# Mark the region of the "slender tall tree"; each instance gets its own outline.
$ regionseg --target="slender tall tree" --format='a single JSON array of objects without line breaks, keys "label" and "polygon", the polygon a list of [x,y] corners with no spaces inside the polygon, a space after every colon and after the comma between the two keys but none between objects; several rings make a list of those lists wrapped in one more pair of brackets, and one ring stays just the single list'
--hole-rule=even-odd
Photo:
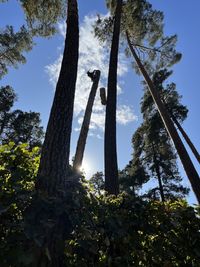
[{"label": "slender tall tree", "polygon": [[72,123],[74,100],[78,61],[79,39],[78,12],[77,1],[75,0],[68,0],[67,19],[67,29],[62,63],[52,107],[46,132],[44,143],[42,148],[41,159],[38,173],[38,177],[35,189],[44,191],[51,195],[56,193],[56,189],[63,186],[68,173],[69,164],[70,142]]},{"label": "slender tall tree", "polygon": [[120,28],[122,8],[122,0],[117,0],[117,3],[115,13],[113,35],[110,55],[109,72],[108,76],[107,99],[106,111],[105,130],[105,141],[104,145],[105,161],[105,189],[109,194],[113,194],[117,195],[119,193],[118,170],[117,158],[116,131],[116,116],[117,94],[117,76],[118,56],[119,44]]},{"label": "slender tall tree", "polygon": [[73,168],[77,171],[79,171],[82,164],[83,157],[86,143],[88,133],[89,129],[90,121],[92,113],[92,110],[96,94],[98,87],[100,76],[100,71],[98,70],[94,70],[92,73],[88,72],[88,75],[91,79],[93,83],[92,86],[89,96],[85,112],[79,137],[77,144],[76,151],[73,164]]},{"label": "slender tall tree", "polygon": [[140,60],[136,52],[134,47],[131,43],[129,36],[127,31],[127,38],[130,50],[147,84],[153,99],[157,107],[164,124],[175,146],[180,158],[186,173],[191,184],[193,190],[199,203],[200,203],[200,179],[198,174],[193,164],[177,131],[175,127],[165,106],[161,100],[159,93],[154,86],[154,85],[144,66]]},{"label": "slender tall tree", "polygon": [[[133,160],[139,159],[143,167],[150,177],[156,179],[159,185],[148,191],[147,196],[164,201],[170,199],[175,199],[184,197],[188,192],[188,188],[183,187],[181,184],[182,179],[179,173],[176,161],[177,157],[175,150],[154,102],[146,84],[145,89],[141,104],[141,110],[143,117],[143,122],[133,136],[132,140],[134,151]],[[188,109],[180,103],[180,97],[177,91],[174,83],[168,84],[164,87],[163,83],[169,76],[172,72],[168,71],[165,69],[154,74],[153,79],[153,83],[163,99],[165,97],[170,107],[172,107],[178,118],[182,121],[186,118]],[[131,167],[135,167],[133,164]]]}]

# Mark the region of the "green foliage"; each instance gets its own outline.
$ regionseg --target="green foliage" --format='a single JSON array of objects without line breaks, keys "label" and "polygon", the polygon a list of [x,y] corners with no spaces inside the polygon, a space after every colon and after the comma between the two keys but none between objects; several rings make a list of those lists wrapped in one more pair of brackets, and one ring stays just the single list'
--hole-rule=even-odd
[{"label": "green foliage", "polygon": [[[50,0],[46,1],[40,0],[20,0],[23,9],[26,17],[27,28],[23,25],[18,32],[15,32],[13,26],[6,26],[5,29],[0,29],[0,78],[8,73],[9,67],[13,67],[17,68],[20,63],[26,63],[26,59],[24,53],[30,51],[33,46],[33,36],[42,36],[47,37],[55,34],[56,30],[56,23],[64,17],[64,14],[66,17],[66,9],[67,9],[65,0]],[[6,0],[1,0],[0,2],[6,2]]]},{"label": "green foliage", "polygon": [[[9,86],[4,86],[6,87],[0,87],[0,136],[2,136],[2,134],[10,119],[10,111],[16,99],[16,95],[13,89]],[[0,140],[2,139],[1,137]]]},{"label": "green foliage", "polygon": [[[163,31],[163,13],[159,11],[154,10],[149,2],[145,0],[138,0],[134,1],[128,0],[123,2],[123,8],[122,15],[121,28],[122,38],[126,38],[126,30],[134,37],[134,42],[137,44],[142,44],[143,41],[153,45],[161,36]],[[112,33],[111,28],[113,27],[109,27],[113,21],[112,17],[107,17],[103,19],[99,17],[95,25],[94,24],[95,33],[98,38],[103,41],[110,40],[109,37]],[[115,9],[115,5],[116,5],[115,1],[109,0],[107,2],[107,7],[110,9],[112,16]]]},{"label": "green foliage", "polygon": [[10,114],[10,118],[9,120],[7,129],[4,130],[3,143],[7,143],[10,140],[14,141],[16,145],[17,144],[24,143],[28,143],[30,147],[39,146],[43,145],[42,144],[42,139],[44,135],[42,126],[40,126],[41,121],[40,118],[40,114],[35,112],[29,111],[31,112],[24,112],[20,110],[15,110]]},{"label": "green foliage", "polygon": [[124,32],[127,31],[131,35],[134,40],[134,43],[139,44],[143,44],[141,43],[145,40],[150,45],[154,45],[158,39],[162,36],[163,32],[163,21],[164,17],[163,13],[152,8],[152,6],[148,1],[144,0],[137,0],[135,1],[127,0],[124,5],[124,9],[123,10],[124,14],[123,19],[123,26]]},{"label": "green foliage", "polygon": [[10,110],[12,107],[16,99],[16,95],[13,89],[9,86],[4,86],[6,87],[1,86],[0,89],[0,115],[1,113],[0,117],[2,118],[2,113],[10,111]]},{"label": "green foliage", "polygon": [[[55,237],[58,251],[63,251],[60,242],[61,238],[58,233],[57,217],[62,218],[59,226],[64,228],[65,248],[63,266],[75,267],[82,266],[103,266],[142,266],[146,267],[155,266],[200,266],[200,235],[199,231],[200,225],[199,210],[189,206],[185,201],[167,202],[163,205],[160,201],[144,201],[137,197],[124,193],[117,196],[96,195],[86,182],[80,183],[74,175],[66,181],[66,192],[60,190],[59,196],[51,197],[35,194],[34,185],[39,159],[39,151],[37,147],[30,151],[25,144],[18,146],[12,143],[0,147],[0,183],[1,187],[0,196],[1,207],[0,212],[0,258],[2,267],[34,266],[38,259],[33,257],[33,252],[38,247],[42,248],[47,264],[51,265],[51,256],[49,248],[46,244],[51,244],[51,238]],[[50,243],[45,243],[48,238]]]},{"label": "green foliage", "polygon": [[[146,196],[154,199],[158,199],[161,197],[163,201],[166,199],[173,199],[182,198],[189,193],[188,188],[182,186],[181,183],[182,179],[179,173],[176,161],[177,157],[172,144],[153,99],[145,84],[145,89],[141,104],[141,110],[143,117],[143,122],[133,136],[132,142],[134,151],[133,158],[130,169],[139,168],[138,161],[139,161],[144,170],[144,173],[148,174],[152,178],[156,178],[159,185],[151,189]],[[159,92],[169,111],[173,113],[182,122],[187,116],[188,109],[179,102],[181,98],[176,90],[176,87],[174,83],[163,86],[164,81],[170,76],[171,73],[165,69],[154,74],[153,81],[155,87]]]},{"label": "green foliage", "polygon": [[64,14],[66,17],[66,1],[62,0],[45,0],[47,1],[39,0],[20,0],[26,16],[28,25],[31,30],[33,35],[38,35],[46,37],[46,36],[50,36],[56,32],[56,24],[60,19],[64,17]]},{"label": "green foliage", "polygon": [[[122,194],[117,197],[113,196],[102,196],[99,198],[95,198],[91,194],[90,199],[90,204],[87,208],[81,221],[77,226],[66,243],[66,266],[103,266],[142,266],[146,267],[155,266],[200,266],[199,262],[200,256],[199,252],[200,240],[199,228],[200,222],[195,209],[188,206],[184,201],[168,202],[164,205],[159,202],[144,202],[137,198],[124,194]],[[87,212],[89,207],[90,213]]]},{"label": "green foliage", "polygon": [[[178,62],[181,58],[181,54],[176,51],[176,47],[177,37],[176,35],[169,36],[165,36],[163,29],[163,24],[164,16],[162,12],[157,10],[153,9],[152,5],[146,0],[138,0],[134,1],[130,0],[123,1],[123,9],[121,27],[121,45],[125,50],[126,55],[129,57],[131,56],[131,52],[129,46],[125,43],[127,43],[127,33],[128,35],[132,46],[133,46],[137,49],[138,55],[141,61],[150,74],[151,74],[165,67],[169,67]],[[107,0],[106,3],[111,12],[111,16],[103,19],[99,16],[94,26],[95,35],[100,41],[105,42],[111,42],[113,19],[113,12],[115,8],[115,2],[111,0]],[[140,73],[138,67],[133,60],[133,66],[138,74]]]},{"label": "green foliage", "polygon": [[28,112],[24,112],[20,110],[11,110],[17,97],[13,89],[10,86],[0,87],[0,143],[2,144],[9,143],[9,141],[13,141],[17,145],[21,143],[28,143],[30,147],[38,146],[42,146],[42,140],[44,135],[43,131],[43,127],[40,126],[41,122],[40,118],[40,114],[32,111]]},{"label": "green foliage", "polygon": [[105,186],[105,184],[104,177],[102,172],[98,172],[94,174],[89,181],[89,182],[93,189],[95,191],[99,194],[101,194],[102,190],[104,190]]},{"label": "green foliage", "polygon": [[25,63],[26,59],[23,53],[31,50],[33,45],[32,40],[32,38],[30,32],[23,26],[21,27],[19,31],[15,33],[13,27],[11,26],[6,26],[4,30],[0,29],[0,78],[8,72],[8,67],[13,67],[17,68],[19,63]]},{"label": "green foliage", "polygon": [[150,177],[146,171],[145,172],[145,168],[142,163],[139,157],[134,154],[134,159],[130,161],[128,165],[119,173],[119,182],[121,191],[124,191],[130,194],[136,195],[143,185],[145,183],[149,181]]},{"label": "green foliage", "polygon": [[24,144],[17,146],[13,143],[10,143],[6,145],[0,146],[0,253],[1,265],[2,267],[13,266],[19,266],[17,263],[21,256],[21,251],[23,251],[26,241],[23,231],[23,220],[24,222],[23,214],[25,210],[29,205],[31,200],[32,194],[34,187],[34,181],[36,176],[39,163],[39,148],[35,148],[31,150],[28,149],[28,145]]},{"label": "green foliage", "polygon": [[[159,92],[161,98],[170,114],[171,115],[172,114],[181,122],[183,122],[187,117],[188,110],[187,107],[182,104],[181,105],[181,100],[182,96],[180,96],[176,88],[176,84],[174,83],[166,84],[165,88],[163,85],[168,78],[172,75],[172,71],[168,71],[166,68],[154,73],[153,79],[154,85]],[[157,110],[155,109],[155,105],[150,93],[149,94],[148,89],[145,85],[145,90],[141,105],[141,111],[143,114],[143,119],[148,118],[148,117],[150,113],[153,117],[153,114],[157,113]]]}]

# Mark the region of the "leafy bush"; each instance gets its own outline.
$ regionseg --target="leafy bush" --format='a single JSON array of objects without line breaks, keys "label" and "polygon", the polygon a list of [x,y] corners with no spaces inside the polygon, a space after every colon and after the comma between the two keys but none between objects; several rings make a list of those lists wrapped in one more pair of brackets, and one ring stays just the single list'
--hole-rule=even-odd
[{"label": "leafy bush", "polygon": [[126,194],[122,194],[117,197],[113,196],[101,196],[98,200],[91,196],[93,210],[88,220],[81,224],[71,233],[71,239],[67,240],[66,247],[66,266],[126,266],[164,266],[168,267],[175,266],[200,266],[200,231],[200,221],[196,210],[183,201],[169,202],[164,205],[160,202],[150,201],[152,202],[145,202],[139,199]]},{"label": "leafy bush", "polygon": [[[17,266],[16,264],[18,257],[22,257],[19,251],[23,250],[24,244],[25,246],[23,231],[23,214],[28,205],[29,205],[34,187],[34,182],[37,172],[39,161],[39,148],[33,148],[32,150],[28,150],[28,145],[24,144],[16,146],[13,142],[0,147],[0,241],[0,255],[1,265],[6,267],[11,266]],[[7,259],[9,259],[9,265],[8,264]]]},{"label": "leafy bush", "polygon": [[[134,266],[153,267],[200,266],[200,218],[199,208],[190,207],[184,200],[167,202],[164,204],[158,201],[145,201],[138,197],[124,193],[117,196],[98,195],[83,178],[81,182],[73,177],[67,181],[67,190],[64,197],[49,198],[45,196],[36,197],[34,186],[39,160],[39,149],[35,148],[30,151],[25,144],[17,146],[13,143],[0,147],[0,223],[0,258],[2,267],[13,267],[34,266],[32,252],[35,244],[41,247],[44,243],[44,238],[50,234],[56,225],[56,217],[63,218],[61,225],[65,231],[65,253],[64,258],[65,266],[78,267],[86,267],[93,266],[97,267],[110,266],[115,267]],[[48,247],[43,247],[47,262],[51,260]],[[60,236],[56,236],[58,249],[60,249],[59,244]],[[41,223],[36,225],[36,221]]]}]

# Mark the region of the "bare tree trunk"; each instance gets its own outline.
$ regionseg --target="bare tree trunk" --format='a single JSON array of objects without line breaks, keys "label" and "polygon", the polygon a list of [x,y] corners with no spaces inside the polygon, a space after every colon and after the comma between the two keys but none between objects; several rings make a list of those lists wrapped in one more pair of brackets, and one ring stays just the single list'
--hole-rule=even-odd
[{"label": "bare tree trunk", "polygon": [[158,180],[160,194],[161,200],[164,204],[165,201],[165,198],[164,193],[162,181],[160,170],[160,167],[158,161],[156,157],[154,146],[154,144],[152,144],[153,154],[153,160],[155,165],[155,169]]},{"label": "bare tree trunk", "polygon": [[165,201],[165,198],[164,193],[162,181],[160,173],[160,168],[157,162],[156,164],[156,172],[158,180],[159,185],[159,189],[161,198],[161,200],[164,204]]},{"label": "bare tree trunk", "polygon": [[[200,163],[200,155],[197,150],[196,148],[183,128],[179,122],[173,114],[173,113],[169,108],[167,109],[174,123],[177,127],[180,132],[188,145],[196,158],[199,163]],[[162,100],[166,107],[167,107],[167,104],[165,100],[163,98]]]},{"label": "bare tree trunk", "polygon": [[108,79],[107,98],[106,112],[105,129],[105,141],[104,145],[105,161],[105,189],[109,194],[113,194],[117,195],[119,192],[118,169],[117,159],[116,130],[116,123],[117,89],[117,74],[118,58],[119,42],[120,30],[122,7],[122,0],[117,0],[117,4],[115,14],[114,26],[112,43],[111,48]]},{"label": "bare tree trunk", "polygon": [[199,203],[200,203],[200,179],[198,174],[188,154],[180,137],[179,136],[177,131],[165,107],[160,98],[160,96],[158,92],[154,87],[153,83],[144,67],[136,53],[134,48],[131,43],[128,33],[128,32],[126,34],[129,47],[136,62],[141,72],[142,73],[147,84],[153,99],[156,104],[157,107],[164,124],[175,146],[180,158],[186,173],[191,184],[193,190]]},{"label": "bare tree trunk", "polygon": [[60,187],[62,188],[68,173],[69,162],[70,144],[71,133],[73,112],[75,89],[77,74],[78,59],[79,39],[78,12],[76,0],[68,0],[67,21],[67,28],[63,58],[60,72],[56,88],[56,90],[47,128],[44,143],[42,149],[40,164],[38,173],[38,177],[35,189],[46,192],[50,195],[55,194],[56,190]]},{"label": "bare tree trunk", "polygon": [[[69,193],[66,189],[70,186],[69,179],[69,174],[70,170],[69,165],[70,140],[71,134],[73,112],[75,89],[77,73],[78,59],[79,37],[78,12],[77,0],[68,0],[67,19],[67,28],[64,51],[62,63],[50,116],[44,142],[42,149],[41,158],[36,185],[36,190],[37,194],[33,197],[32,203],[26,212],[26,226],[32,239],[30,240],[34,258],[34,263],[30,266],[39,267],[65,267],[64,258],[65,241],[72,229],[70,218],[71,214],[68,214],[66,210],[66,203]],[[75,187],[78,186],[77,180],[73,180]]]},{"label": "bare tree trunk", "polygon": [[185,140],[193,153],[199,163],[200,163],[200,155],[197,150],[196,148],[183,128],[176,118],[171,114],[172,119]]},{"label": "bare tree trunk", "polygon": [[96,94],[98,87],[100,76],[100,71],[98,70],[94,70],[92,74],[91,78],[93,82],[91,90],[89,96],[86,108],[82,125],[78,141],[76,149],[75,158],[74,157],[73,168],[77,171],[79,171],[82,164],[83,157],[89,128],[92,111],[93,106]]}]

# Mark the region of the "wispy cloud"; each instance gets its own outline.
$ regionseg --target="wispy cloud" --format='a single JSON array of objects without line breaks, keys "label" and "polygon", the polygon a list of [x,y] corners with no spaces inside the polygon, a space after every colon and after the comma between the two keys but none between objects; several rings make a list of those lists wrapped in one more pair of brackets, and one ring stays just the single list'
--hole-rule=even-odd
[{"label": "wispy cloud", "polygon": [[[74,115],[79,127],[74,128],[75,132],[79,130],[81,125],[91,86],[91,81],[87,74],[88,70],[92,71],[95,69],[99,69],[101,72],[101,79],[99,87],[106,87],[107,81],[109,61],[109,54],[108,49],[101,44],[98,39],[94,37],[92,25],[93,25],[96,18],[95,16],[85,16],[84,20],[80,28],[80,38],[79,59],[78,74],[77,78],[75,99],[74,110]],[[105,107],[101,103],[99,93],[97,93],[93,109],[93,113],[91,118],[90,131],[90,135],[99,136],[99,130],[102,131],[104,130],[105,115]],[[117,122],[122,125],[125,125],[137,119],[133,112],[132,108],[126,105],[119,105],[117,111]],[[121,94],[123,92],[121,84],[123,84],[122,77],[128,72],[127,66],[127,62],[125,57],[123,53],[120,53],[119,56],[118,75],[119,79],[118,86],[118,94]],[[52,64],[45,67],[49,75],[49,79],[51,83],[55,86],[58,76],[62,58],[61,54],[58,59]],[[61,34],[65,37],[65,23],[59,25],[59,29]]]}]

